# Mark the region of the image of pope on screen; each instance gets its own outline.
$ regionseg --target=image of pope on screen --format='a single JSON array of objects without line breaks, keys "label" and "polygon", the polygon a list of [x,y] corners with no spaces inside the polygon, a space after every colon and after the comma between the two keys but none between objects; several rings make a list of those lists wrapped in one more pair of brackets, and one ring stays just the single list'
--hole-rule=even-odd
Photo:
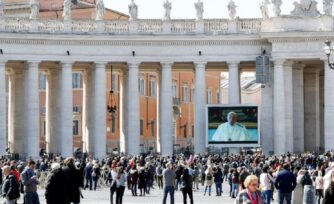
[{"label": "image of pope on screen", "polygon": [[212,141],[223,142],[238,141],[242,142],[243,141],[249,141],[249,137],[248,132],[244,125],[242,124],[237,122],[237,114],[234,112],[229,112],[227,116],[227,122],[220,124],[212,137]]}]

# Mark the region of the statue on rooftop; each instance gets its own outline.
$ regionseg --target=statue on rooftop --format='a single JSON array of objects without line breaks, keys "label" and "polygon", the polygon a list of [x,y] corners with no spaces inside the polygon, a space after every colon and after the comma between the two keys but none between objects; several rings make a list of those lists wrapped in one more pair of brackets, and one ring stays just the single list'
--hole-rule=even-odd
[{"label": "statue on rooftop", "polygon": [[203,20],[203,15],[204,9],[203,2],[201,0],[197,0],[199,1],[193,5],[195,5],[196,13],[197,20]]},{"label": "statue on rooftop", "polygon": [[138,12],[138,7],[136,3],[135,4],[134,0],[131,0],[131,2],[128,7],[129,9],[130,19],[128,20],[133,21],[137,20]]},{"label": "statue on rooftop", "polygon": [[104,5],[104,1],[102,0],[97,0],[96,5],[96,16],[95,20],[103,20],[104,18],[105,9]]},{"label": "statue on rooftop", "polygon": [[265,20],[269,18],[268,12],[268,8],[269,0],[263,0],[260,4],[260,8],[263,20]]},{"label": "statue on rooftop", "polygon": [[320,15],[320,13],[317,8],[317,2],[314,0],[301,0],[298,2],[295,1],[294,4],[295,7],[293,11],[291,11],[291,15],[303,17],[316,17]]},{"label": "statue on rooftop", "polygon": [[325,15],[327,15],[331,16],[332,14],[332,12],[333,0],[323,0],[323,11]]},{"label": "statue on rooftop", "polygon": [[172,6],[171,2],[168,1],[170,0],[166,0],[163,5],[164,9],[164,15],[163,19],[166,20],[170,20],[171,18],[171,12]]},{"label": "statue on rooftop", "polygon": [[62,15],[64,20],[70,20],[71,18],[71,6],[72,4],[71,0],[64,0],[63,7],[63,13]]},{"label": "statue on rooftop", "polygon": [[39,1],[37,0],[30,0],[30,5],[31,11],[29,19],[37,19],[39,12],[39,7],[40,9],[39,5]]},{"label": "statue on rooftop", "polygon": [[282,0],[271,0],[271,2],[273,5],[273,9],[275,16],[280,16],[281,14],[281,10]]},{"label": "statue on rooftop", "polygon": [[236,17],[236,10],[237,6],[236,6],[234,1],[232,0],[230,0],[229,4],[228,2],[228,7],[229,15],[230,19],[234,20]]}]

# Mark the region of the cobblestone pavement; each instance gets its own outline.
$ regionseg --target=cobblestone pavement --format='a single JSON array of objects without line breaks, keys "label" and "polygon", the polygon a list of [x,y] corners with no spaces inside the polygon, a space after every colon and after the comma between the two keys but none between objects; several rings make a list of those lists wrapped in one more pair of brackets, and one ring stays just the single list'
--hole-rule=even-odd
[{"label": "cobblestone pavement", "polygon": [[[223,187],[223,192],[222,196],[216,196],[214,184],[212,188],[211,196],[208,196],[208,192],[204,197],[204,187],[200,185],[200,190],[194,190],[194,203],[205,204],[233,204],[235,199],[231,199],[228,194],[228,184],[224,182]],[[155,185],[155,189],[152,189],[150,194],[148,194],[144,197],[133,197],[130,191],[126,189],[125,194],[123,198],[123,203],[126,204],[158,204],[162,203],[162,198],[163,194],[161,189],[157,189]],[[81,202],[81,204],[109,204],[110,202],[109,196],[110,196],[108,187],[98,188],[96,191],[83,190],[82,193],[84,197]],[[178,190],[175,194],[175,204],[183,204],[183,200],[182,193]],[[44,196],[44,190],[39,189],[39,193],[41,204],[46,204]],[[21,198],[17,204],[21,204],[23,203],[21,194]],[[169,197],[167,200],[167,204],[169,204]],[[2,200],[0,198],[0,203],[2,204]],[[190,203],[189,200],[188,198],[188,203]]]}]

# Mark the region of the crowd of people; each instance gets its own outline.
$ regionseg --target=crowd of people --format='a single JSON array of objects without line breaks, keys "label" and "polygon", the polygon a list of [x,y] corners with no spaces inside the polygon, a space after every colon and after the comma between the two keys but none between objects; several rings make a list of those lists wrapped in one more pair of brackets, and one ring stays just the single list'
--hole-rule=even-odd
[{"label": "crowd of people", "polygon": [[126,155],[114,156],[99,160],[95,160],[89,157],[80,159],[56,157],[51,159],[29,160],[25,162],[6,159],[0,160],[1,171],[0,182],[2,186],[1,193],[5,204],[15,204],[22,195],[25,204],[39,204],[37,189],[38,185],[45,188],[45,199],[48,204],[79,204],[82,196],[81,190],[95,190],[100,186],[108,187],[110,191],[110,203],[123,204],[123,196],[126,189],[130,191],[132,196],[147,196],[153,190],[159,189],[163,192],[162,203],[164,204],[168,201],[173,204],[175,199],[174,191],[181,191],[183,196],[183,203],[187,203],[188,197],[191,204],[194,204],[193,191],[199,191],[199,186],[203,186],[203,196],[210,196],[214,193],[212,186],[214,185],[216,196],[222,196],[223,192],[222,187],[223,182],[228,183],[229,192],[225,192],[237,204],[270,204],[274,200],[281,204],[285,203],[302,204],[334,204],[334,151],[319,154],[314,153],[292,154],[265,156],[261,154],[243,155],[191,155],[186,157],[185,155],[163,156],[155,154],[136,156]]}]

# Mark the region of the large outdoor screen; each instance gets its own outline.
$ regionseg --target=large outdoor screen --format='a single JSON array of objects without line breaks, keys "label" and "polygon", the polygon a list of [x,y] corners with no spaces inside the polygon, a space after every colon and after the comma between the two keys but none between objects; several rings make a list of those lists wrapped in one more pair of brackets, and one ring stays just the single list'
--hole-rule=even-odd
[{"label": "large outdoor screen", "polygon": [[206,116],[207,118],[207,136],[207,145],[210,146],[219,145],[225,147],[253,147],[258,146],[260,138],[259,129],[258,115],[259,115],[257,106],[207,106]]}]

